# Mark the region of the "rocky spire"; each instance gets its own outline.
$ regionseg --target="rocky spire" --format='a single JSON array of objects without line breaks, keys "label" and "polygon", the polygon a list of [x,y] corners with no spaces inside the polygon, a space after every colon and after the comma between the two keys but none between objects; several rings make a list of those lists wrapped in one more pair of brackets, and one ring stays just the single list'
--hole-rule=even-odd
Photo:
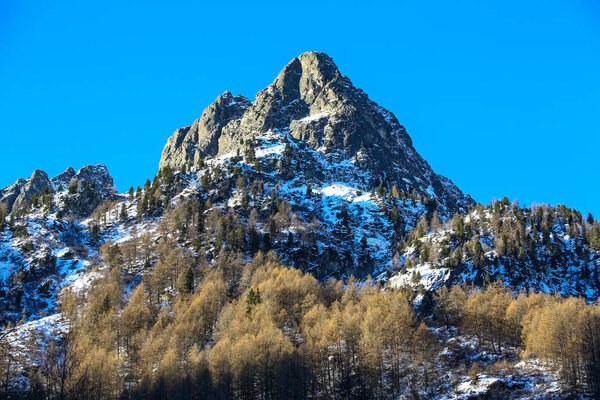
[{"label": "rocky spire", "polygon": [[163,150],[159,165],[159,169],[168,166],[178,169],[187,162],[197,162],[199,158],[218,154],[218,143],[223,129],[227,126],[229,122],[240,118],[251,103],[248,99],[242,96],[236,96],[227,91],[216,98],[214,102],[205,109],[200,118],[195,120],[192,125],[177,129],[167,142]]},{"label": "rocky spire", "polygon": [[71,179],[69,183],[69,186],[76,184],[79,185],[88,182],[92,186],[100,190],[114,190],[114,182],[112,176],[110,175],[106,166],[101,164],[97,164],[95,165],[87,165],[82,167]]},{"label": "rocky spire", "polygon": [[64,172],[56,176],[51,179],[51,183],[55,191],[62,187],[63,190],[67,190],[70,180],[74,177],[76,173],[74,169],[69,166]]},{"label": "rocky spire", "polygon": [[20,191],[13,204],[8,207],[11,209],[18,209],[24,206],[28,203],[32,196],[36,194],[40,194],[43,190],[51,186],[48,176],[44,171],[37,169],[33,173],[29,179],[28,178],[26,182]]},{"label": "rocky spire", "polygon": [[191,126],[178,129],[168,141],[163,151],[160,163],[161,167],[168,165],[178,170],[187,162],[196,162],[199,157],[230,154],[244,149],[249,140],[270,131],[287,134],[310,147],[326,153],[334,152],[343,158],[350,159],[360,152],[365,161],[364,166],[373,176],[386,177],[387,181],[397,185],[399,189],[435,199],[447,206],[447,210],[455,210],[473,202],[447,179],[434,173],[428,164],[416,151],[405,129],[391,112],[376,104],[361,90],[353,86],[349,78],[341,74],[332,59],[324,53],[311,51],[302,54],[288,63],[267,88],[258,92],[253,103],[244,98],[235,98],[227,92],[215,100]]},{"label": "rocky spire", "polygon": [[288,104],[298,99],[304,101],[307,105],[311,105],[326,86],[332,82],[342,77],[337,67],[331,58],[327,55],[320,52],[311,51],[302,54],[286,65],[276,78],[272,85],[279,90],[285,103]]},{"label": "rocky spire", "polygon": [[27,180],[23,178],[19,178],[16,182],[0,190],[0,203],[5,205],[8,212],[12,212],[13,205],[16,200],[23,190],[27,182]]}]

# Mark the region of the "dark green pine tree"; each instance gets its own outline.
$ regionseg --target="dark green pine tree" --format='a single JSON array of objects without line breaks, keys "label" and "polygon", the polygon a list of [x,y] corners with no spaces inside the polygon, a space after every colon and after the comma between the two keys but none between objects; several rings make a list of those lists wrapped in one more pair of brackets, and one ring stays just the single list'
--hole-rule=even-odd
[{"label": "dark green pine tree", "polygon": [[590,239],[589,241],[592,248],[596,250],[600,250],[600,223],[596,222],[594,222],[592,230],[590,234]]},{"label": "dark green pine tree", "polygon": [[148,211],[149,203],[149,196],[148,192],[145,192],[141,199],[138,199],[138,203],[137,207],[138,217],[141,218]]},{"label": "dark green pine tree", "polygon": [[249,250],[251,254],[255,254],[260,248],[260,238],[258,233],[255,228],[251,226],[248,231],[248,242]]},{"label": "dark green pine tree", "polygon": [[475,257],[480,258],[482,258],[484,255],[484,251],[480,241],[478,239],[475,243],[474,251],[475,255]]},{"label": "dark green pine tree", "polygon": [[340,220],[337,225],[336,228],[339,233],[343,239],[347,240],[351,240],[353,236],[352,231],[350,224],[350,213],[349,215],[347,204],[342,202],[342,207],[341,211],[336,215]]},{"label": "dark green pine tree", "polygon": [[244,188],[242,192],[241,203],[241,207],[245,209],[246,208],[249,206],[250,201],[250,197],[247,189]]},{"label": "dark green pine tree", "polygon": [[104,297],[104,298],[98,310],[98,314],[101,315],[107,312],[111,309],[110,300],[108,294]]},{"label": "dark green pine tree", "polygon": [[188,266],[188,267],[184,275],[182,288],[182,292],[185,293],[192,293],[194,289],[194,273],[191,266]]},{"label": "dark green pine tree", "polygon": [[246,302],[246,309],[247,315],[250,315],[252,311],[253,307],[261,303],[262,301],[260,292],[259,287],[255,290],[251,288],[248,293],[248,294]]},{"label": "dark green pine tree", "polygon": [[91,229],[91,234],[90,232],[91,237],[94,242],[98,242],[100,238],[100,228],[98,225],[94,224]]},{"label": "dark green pine tree", "polygon": [[256,159],[255,151],[253,147],[251,147],[253,146],[249,147],[247,154],[247,162],[249,163],[253,163]]},{"label": "dark green pine tree", "polygon": [[121,221],[125,221],[127,218],[127,214],[125,205],[123,202],[120,213],[120,217],[119,217]]},{"label": "dark green pine tree", "polygon": [[272,241],[271,236],[267,231],[263,236],[263,251],[266,252],[270,251],[272,248]]},{"label": "dark green pine tree", "polygon": [[360,265],[359,266],[363,268],[364,268],[368,267],[371,263],[371,256],[369,251],[368,244],[366,236],[363,236],[360,241],[360,245],[357,259]]}]

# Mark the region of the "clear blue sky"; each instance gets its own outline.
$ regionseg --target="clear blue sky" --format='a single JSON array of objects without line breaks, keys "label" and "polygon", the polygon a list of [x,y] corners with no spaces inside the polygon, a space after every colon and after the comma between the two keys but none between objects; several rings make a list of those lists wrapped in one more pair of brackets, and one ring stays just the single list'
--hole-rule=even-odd
[{"label": "clear blue sky", "polygon": [[39,168],[54,176],[70,165],[77,169],[87,163],[106,163],[120,191],[142,183],[156,172],[162,147],[175,128],[189,124],[225,89],[253,99],[256,92],[268,85],[287,62],[307,49],[327,52],[355,85],[365,90],[373,100],[392,111],[407,128],[416,148],[438,173],[444,174],[477,200],[485,203],[505,195],[522,203],[562,203],[600,217],[598,153],[600,142],[600,8],[594,0],[532,1],[369,1],[366,6],[354,1],[244,2],[62,1],[0,0],[0,188]]}]

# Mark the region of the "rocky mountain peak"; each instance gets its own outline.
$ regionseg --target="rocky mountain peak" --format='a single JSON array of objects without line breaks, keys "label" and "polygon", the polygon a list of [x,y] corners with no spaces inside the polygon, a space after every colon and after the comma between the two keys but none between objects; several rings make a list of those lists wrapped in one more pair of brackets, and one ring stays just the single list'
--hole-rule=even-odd
[{"label": "rocky mountain peak", "polygon": [[40,192],[44,188],[50,186],[50,181],[48,176],[46,172],[40,169],[36,169],[28,180],[25,186],[25,191],[33,191]]},{"label": "rocky mountain peak", "polygon": [[56,176],[51,179],[51,183],[55,191],[58,191],[62,187],[63,190],[67,188],[69,184],[71,179],[75,176],[76,172],[73,168],[69,166],[64,172]]},{"label": "rocky mountain peak", "polygon": [[[87,165],[83,167],[76,173],[72,167],[68,167],[64,172],[50,179],[45,171],[36,169],[28,179],[19,178],[15,183],[0,190],[0,203],[4,204],[8,212],[20,209],[27,206],[33,196],[41,194],[47,189],[51,191],[58,191],[61,187],[64,192],[71,186],[78,188],[86,186],[90,189],[86,195],[87,197],[80,202],[85,203],[85,210],[79,214],[84,215],[91,212],[98,204],[102,199],[112,195],[115,191],[113,179],[109,173],[107,167],[98,163],[97,165]],[[89,199],[94,196],[93,202]]]},{"label": "rocky mountain peak", "polygon": [[339,70],[331,58],[324,53],[311,51],[302,54],[286,65],[272,84],[280,93],[284,102],[289,103],[296,100],[301,100],[308,105],[312,104],[323,88],[329,83],[341,77]]},{"label": "rocky mountain peak", "polygon": [[[256,137],[279,135],[284,142],[291,140],[314,151],[354,163],[360,173],[371,176],[364,185],[377,185],[384,179],[389,186],[396,185],[399,190],[435,199],[447,213],[452,213],[474,202],[446,178],[435,174],[427,163],[416,151],[405,129],[391,112],[373,102],[361,89],[354,87],[349,78],[341,74],[331,57],[323,53],[312,51],[301,54],[288,63],[268,87],[258,92],[254,102],[226,91],[204,110],[201,117],[190,126],[178,129],[168,140],[161,157],[160,167],[169,166],[177,170],[190,165],[197,165],[200,158],[223,157],[244,153]],[[324,176],[328,181],[339,178],[334,176]]]},{"label": "rocky mountain peak", "polygon": [[[103,201],[109,199],[113,200],[118,198],[112,177],[109,173],[107,167],[101,164],[83,166],[70,180],[68,186],[63,186],[64,190],[68,187],[68,201],[63,201],[60,210],[63,214],[72,214],[81,218],[89,216]],[[67,170],[64,174],[71,171]]]},{"label": "rocky mountain peak", "polygon": [[13,184],[0,190],[0,203],[5,204],[8,212],[10,212],[15,209],[19,209],[27,204],[33,195],[41,193],[46,188],[50,187],[50,181],[46,172],[36,169],[32,174],[30,178],[26,179],[20,178]]},{"label": "rocky mountain peak", "polygon": [[101,164],[94,165],[87,165],[82,167],[71,179],[68,186],[85,184],[86,181],[92,186],[99,189],[108,189],[110,190],[114,189],[114,182],[112,176],[110,175],[106,166]]}]

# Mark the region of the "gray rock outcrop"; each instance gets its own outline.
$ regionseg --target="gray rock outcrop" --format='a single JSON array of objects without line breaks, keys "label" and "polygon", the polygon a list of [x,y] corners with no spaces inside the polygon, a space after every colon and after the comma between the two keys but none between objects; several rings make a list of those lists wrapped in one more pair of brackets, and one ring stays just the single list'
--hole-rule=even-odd
[{"label": "gray rock outcrop", "polygon": [[13,184],[0,190],[0,203],[5,203],[8,213],[27,205],[32,196],[39,194],[45,189],[51,187],[50,181],[46,172],[39,170],[35,170],[29,179],[20,178]]},{"label": "gray rock outcrop", "polygon": [[213,156],[219,152],[219,139],[223,130],[231,121],[239,120],[251,103],[248,99],[242,96],[234,96],[227,90],[221,95],[209,106],[205,109],[200,118],[195,120],[192,125],[177,129],[173,135],[169,138],[163,151],[159,167],[169,166],[177,169],[182,167],[187,161],[197,162],[200,157]]},{"label": "gray rock outcrop", "polygon": [[82,167],[71,179],[69,183],[69,187],[75,185],[79,188],[87,182],[91,187],[100,190],[105,190],[112,191],[114,188],[114,182],[112,177],[109,173],[107,167],[101,164],[97,164],[95,165],[87,165]]},{"label": "gray rock outcrop", "polygon": [[24,206],[26,206],[33,195],[39,194],[45,189],[51,187],[50,181],[48,177],[47,173],[41,170],[35,170],[32,175],[27,181],[21,192],[15,201],[13,205],[13,209],[18,209]]},{"label": "gray rock outcrop", "polygon": [[27,180],[23,178],[19,178],[16,182],[0,190],[0,203],[5,205],[7,212],[11,212],[14,203],[23,190],[27,182]]},{"label": "gray rock outcrop", "polygon": [[68,203],[62,211],[65,213],[69,213],[82,218],[89,216],[104,200],[117,198],[116,190],[114,186],[114,182],[112,177],[109,173],[107,167],[98,163],[97,165],[87,165],[81,168],[73,177],[69,183],[69,187],[76,191],[69,197]]},{"label": "gray rock outcrop", "polygon": [[68,187],[71,180],[76,174],[75,170],[71,167],[68,167],[64,172],[52,178],[51,181],[52,186],[55,191],[59,191],[60,187],[61,188],[66,191]]}]

